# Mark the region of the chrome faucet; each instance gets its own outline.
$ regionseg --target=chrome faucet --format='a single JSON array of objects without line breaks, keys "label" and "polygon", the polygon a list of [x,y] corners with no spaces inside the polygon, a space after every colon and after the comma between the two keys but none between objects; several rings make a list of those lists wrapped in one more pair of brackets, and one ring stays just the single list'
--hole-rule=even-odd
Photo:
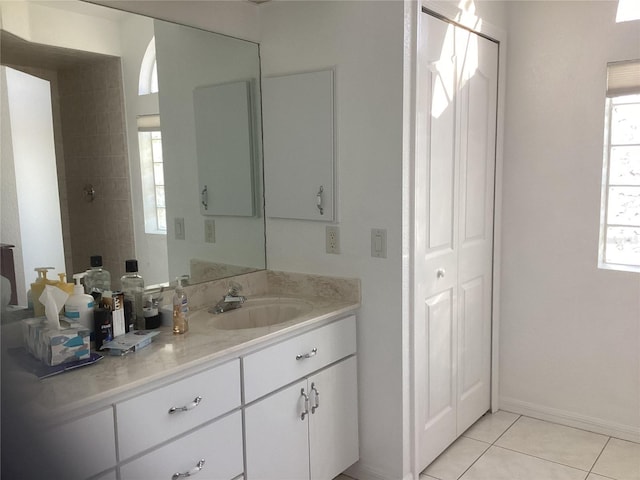
[{"label": "chrome faucet", "polygon": [[236,309],[241,307],[247,298],[241,295],[242,286],[234,282],[230,282],[227,294],[212,308],[208,310],[210,313],[217,314]]}]

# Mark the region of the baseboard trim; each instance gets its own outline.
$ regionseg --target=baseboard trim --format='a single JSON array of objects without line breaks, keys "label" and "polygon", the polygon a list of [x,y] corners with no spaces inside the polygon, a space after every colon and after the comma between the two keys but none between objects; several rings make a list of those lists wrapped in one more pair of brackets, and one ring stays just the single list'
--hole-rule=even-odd
[{"label": "baseboard trim", "polygon": [[571,412],[506,397],[500,397],[500,410],[502,410],[560,424],[635,442],[640,442],[640,427],[635,427],[607,421],[599,418],[582,415]]}]

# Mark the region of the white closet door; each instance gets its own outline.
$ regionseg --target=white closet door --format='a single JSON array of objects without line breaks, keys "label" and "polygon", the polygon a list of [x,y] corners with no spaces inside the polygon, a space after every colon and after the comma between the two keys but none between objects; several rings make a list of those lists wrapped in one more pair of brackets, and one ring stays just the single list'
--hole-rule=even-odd
[{"label": "white closet door", "polygon": [[461,121],[459,131],[459,158],[460,180],[458,230],[458,308],[457,435],[461,434],[490,408],[493,234],[495,147],[497,93],[498,45],[494,42],[461,28],[456,28],[456,55],[458,66],[458,102]]},{"label": "white closet door", "polygon": [[492,280],[493,227],[497,69],[497,45],[480,36],[428,15],[421,16],[420,44],[418,48],[418,82],[415,220],[415,276],[416,382],[419,465],[424,468],[490,407],[491,292]]},{"label": "white closet door", "polygon": [[415,301],[416,354],[417,426],[419,437],[420,466],[424,467],[455,439],[456,434],[457,290],[457,231],[456,224],[458,205],[456,194],[458,190],[457,165],[455,148],[456,90],[454,52],[454,26],[424,14],[421,21],[418,69],[418,82],[416,176]]}]

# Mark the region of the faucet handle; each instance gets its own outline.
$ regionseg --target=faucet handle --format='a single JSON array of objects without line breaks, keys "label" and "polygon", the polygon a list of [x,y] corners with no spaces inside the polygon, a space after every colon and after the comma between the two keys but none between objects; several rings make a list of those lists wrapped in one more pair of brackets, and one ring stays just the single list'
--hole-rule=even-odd
[{"label": "faucet handle", "polygon": [[238,296],[241,291],[242,291],[242,286],[234,281],[230,281],[229,283],[228,294],[226,295],[233,296]]}]

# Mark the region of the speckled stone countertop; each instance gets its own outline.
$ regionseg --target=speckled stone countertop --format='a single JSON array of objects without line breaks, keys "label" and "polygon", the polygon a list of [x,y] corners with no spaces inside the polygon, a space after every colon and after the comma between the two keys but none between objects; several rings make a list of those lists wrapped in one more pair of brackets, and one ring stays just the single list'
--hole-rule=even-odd
[{"label": "speckled stone countertop", "polygon": [[[148,347],[121,357],[106,356],[95,364],[42,380],[12,367],[3,359],[3,389],[8,386],[15,395],[25,400],[33,411],[49,417],[53,414],[58,418],[77,415],[102,408],[114,402],[148,389],[226,361],[274,342],[297,334],[354,312],[360,305],[360,280],[268,271],[261,271],[207,283],[186,287],[191,311],[188,334],[173,335],[170,328],[164,325]],[[310,311],[292,320],[268,327],[228,330],[217,329],[214,324],[218,316],[207,313],[207,308],[214,305],[226,292],[231,281],[241,284],[243,294],[249,299],[265,297],[290,297],[300,299],[311,305]],[[3,326],[3,351],[13,342],[18,341],[20,323]],[[165,303],[171,296],[165,295]]]}]

